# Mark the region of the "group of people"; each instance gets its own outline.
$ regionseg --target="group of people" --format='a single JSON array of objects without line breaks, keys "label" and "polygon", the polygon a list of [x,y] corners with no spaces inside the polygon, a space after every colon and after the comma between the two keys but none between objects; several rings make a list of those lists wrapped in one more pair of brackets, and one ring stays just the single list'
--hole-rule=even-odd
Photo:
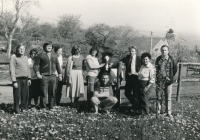
[{"label": "group of people", "polygon": [[[63,68],[62,47],[58,45],[52,45],[52,42],[48,42],[43,44],[43,51],[39,53],[35,48],[30,51],[30,59],[25,54],[25,46],[21,45],[16,47],[16,53],[11,56],[10,63],[10,72],[13,85],[14,109],[16,113],[21,113],[19,112],[31,108],[31,100],[34,99],[35,106],[42,108],[47,108],[51,109],[55,106],[60,104],[62,93],[62,89],[64,82],[66,85],[66,94],[71,100],[72,106],[76,107],[79,98],[85,95],[84,84],[83,71],[87,72],[86,80],[87,82],[87,102],[88,106],[94,113],[98,113],[99,109],[109,114],[109,110],[118,102],[117,98],[111,95],[110,92],[113,82],[109,70],[102,71],[102,67],[112,67],[112,64],[100,63],[98,59],[99,50],[94,47],[91,48],[86,58],[82,57],[80,47],[74,46],[71,51],[71,55],[68,58],[63,72]],[[135,46],[129,47],[129,53],[131,53],[121,60],[126,66],[125,78],[126,82],[125,89],[125,95],[132,105],[133,110],[143,114],[149,114],[149,96],[152,91],[151,88],[156,84],[155,94],[157,95],[157,114],[163,113],[162,111],[163,91],[165,96],[166,112],[169,117],[172,117],[171,112],[171,104],[172,86],[177,69],[174,59],[169,54],[169,47],[164,44],[161,48],[162,55],[157,58],[154,66],[151,62],[151,55],[148,53],[144,53],[140,56],[137,56],[137,50]],[[53,48],[56,55],[52,53]],[[48,104],[47,101],[47,96],[48,98]]]}]

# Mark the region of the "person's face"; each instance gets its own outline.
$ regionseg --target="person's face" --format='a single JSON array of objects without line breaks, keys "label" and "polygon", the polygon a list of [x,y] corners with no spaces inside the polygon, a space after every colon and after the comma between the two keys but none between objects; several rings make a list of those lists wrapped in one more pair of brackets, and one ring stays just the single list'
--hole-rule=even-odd
[{"label": "person's face", "polygon": [[102,80],[103,84],[107,84],[107,83],[109,80],[109,76],[107,75],[103,75]]},{"label": "person's face", "polygon": [[169,54],[169,51],[167,47],[162,47],[161,49],[161,53],[164,57],[165,56]]},{"label": "person's face", "polygon": [[134,49],[132,49],[129,51],[131,56],[137,55],[136,54],[136,50]]},{"label": "person's face", "polygon": [[49,52],[53,51],[52,50],[52,45],[47,45],[46,47],[46,51]]},{"label": "person's face", "polygon": [[81,53],[81,49],[80,48],[76,50],[76,54],[79,55]]},{"label": "person's face", "polygon": [[18,50],[18,52],[20,55],[24,55],[25,51],[25,46],[21,46]]},{"label": "person's face", "polygon": [[97,52],[97,50],[93,50],[91,53],[92,56],[96,56]]},{"label": "person's face", "polygon": [[38,53],[34,52],[29,56],[33,59],[35,59],[37,55],[37,54]]},{"label": "person's face", "polygon": [[144,57],[146,58],[143,58],[143,63],[146,67],[150,62],[150,59],[148,57]]},{"label": "person's face", "polygon": [[63,55],[62,54],[62,48],[58,49],[59,50],[55,53],[59,56]]}]

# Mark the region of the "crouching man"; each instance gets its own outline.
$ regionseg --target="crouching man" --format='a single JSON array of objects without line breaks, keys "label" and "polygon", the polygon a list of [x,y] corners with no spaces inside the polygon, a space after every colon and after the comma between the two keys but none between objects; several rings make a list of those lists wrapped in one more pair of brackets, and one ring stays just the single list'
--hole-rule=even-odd
[{"label": "crouching man", "polygon": [[94,94],[92,98],[91,97],[91,102],[94,108],[95,114],[99,113],[98,112],[98,108],[100,108],[100,109],[108,114],[110,109],[114,106],[117,102],[118,101],[116,97],[111,96],[110,93],[109,89],[112,88],[112,84],[109,81],[109,73],[103,73],[98,81],[95,83],[94,88]]}]

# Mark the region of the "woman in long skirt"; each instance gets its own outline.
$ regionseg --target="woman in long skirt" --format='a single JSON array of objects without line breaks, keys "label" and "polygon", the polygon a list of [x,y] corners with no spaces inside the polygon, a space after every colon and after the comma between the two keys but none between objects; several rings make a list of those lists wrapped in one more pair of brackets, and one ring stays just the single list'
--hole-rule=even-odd
[{"label": "woman in long skirt", "polygon": [[67,97],[70,97],[71,101],[72,104],[73,102],[73,106],[77,106],[76,105],[78,101],[79,97],[84,96],[84,87],[83,72],[84,62],[84,58],[81,54],[81,49],[79,47],[75,46],[74,48],[73,46],[71,53],[73,54],[68,59],[66,66],[65,74],[66,88]]}]

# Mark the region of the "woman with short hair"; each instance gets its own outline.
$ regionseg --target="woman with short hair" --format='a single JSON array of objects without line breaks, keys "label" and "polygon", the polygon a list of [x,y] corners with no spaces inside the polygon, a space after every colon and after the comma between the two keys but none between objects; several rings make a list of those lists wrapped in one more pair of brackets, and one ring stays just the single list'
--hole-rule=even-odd
[{"label": "woman with short hair", "polygon": [[155,82],[155,69],[153,65],[151,63],[151,55],[148,53],[143,53],[141,56],[142,61],[142,65],[138,73],[138,81],[139,79],[138,88],[138,93],[139,103],[139,107],[140,113],[144,115],[148,115],[149,113],[149,95],[151,91],[150,92],[150,88]]}]

